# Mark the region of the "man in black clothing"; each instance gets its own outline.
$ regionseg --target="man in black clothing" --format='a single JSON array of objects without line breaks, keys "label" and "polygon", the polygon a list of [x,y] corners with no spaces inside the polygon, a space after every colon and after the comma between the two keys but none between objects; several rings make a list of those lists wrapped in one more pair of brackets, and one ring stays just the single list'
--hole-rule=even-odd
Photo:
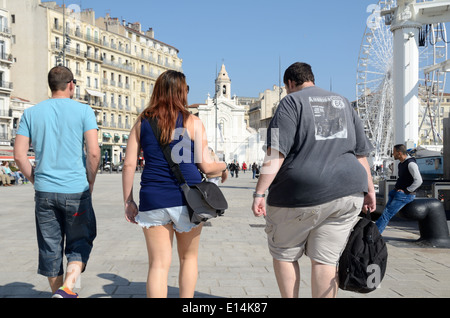
[{"label": "man in black clothing", "polygon": [[389,199],[380,218],[375,222],[381,234],[389,222],[396,214],[399,211],[407,204],[411,202],[415,199],[415,191],[419,188],[422,183],[422,179],[420,173],[416,160],[408,155],[406,150],[406,146],[402,144],[394,145],[393,153],[394,159],[399,160],[398,169],[398,178],[394,189],[389,192]]}]

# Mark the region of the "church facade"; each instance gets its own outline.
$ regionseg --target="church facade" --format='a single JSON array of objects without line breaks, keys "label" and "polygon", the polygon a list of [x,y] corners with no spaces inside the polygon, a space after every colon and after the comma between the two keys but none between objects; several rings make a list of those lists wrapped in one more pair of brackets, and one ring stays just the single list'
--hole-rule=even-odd
[{"label": "church facade", "polygon": [[253,129],[248,126],[248,120],[246,120],[247,112],[246,106],[239,103],[239,99],[235,96],[231,96],[231,80],[226,70],[225,65],[222,65],[215,81],[215,93],[212,99],[209,93],[205,104],[199,105],[197,109],[197,115],[202,121],[205,127],[209,147],[211,147],[219,157],[227,162],[237,162],[242,166],[242,162],[246,162],[248,166],[255,162],[259,162],[263,159],[264,153],[262,150],[263,143],[259,141],[258,133]]}]

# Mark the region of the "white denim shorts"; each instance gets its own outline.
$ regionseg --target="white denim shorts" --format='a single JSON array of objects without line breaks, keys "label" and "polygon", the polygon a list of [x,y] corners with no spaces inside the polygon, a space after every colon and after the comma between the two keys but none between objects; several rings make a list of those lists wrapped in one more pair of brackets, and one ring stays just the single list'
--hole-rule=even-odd
[{"label": "white denim shorts", "polygon": [[277,260],[289,262],[297,261],[304,253],[311,259],[320,263],[330,265],[336,265],[348,239],[350,232],[357,220],[362,207],[364,197],[362,193],[345,197],[323,204],[311,207],[293,208],[288,208],[268,206],[266,218],[266,230],[269,248],[271,255]]},{"label": "white denim shorts", "polygon": [[177,206],[175,207],[164,208],[147,211],[139,211],[139,212],[135,219],[138,224],[142,227],[149,228],[149,227],[167,225],[165,224],[173,223],[173,227],[175,231],[180,232],[188,232],[198,225],[190,222],[188,207],[184,206]]}]

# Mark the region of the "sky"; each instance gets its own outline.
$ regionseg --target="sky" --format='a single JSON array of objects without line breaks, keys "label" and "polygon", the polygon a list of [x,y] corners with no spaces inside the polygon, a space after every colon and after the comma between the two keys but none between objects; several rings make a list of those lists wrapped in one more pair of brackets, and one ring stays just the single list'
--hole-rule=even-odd
[{"label": "sky", "polygon": [[[231,95],[247,97],[258,97],[259,93],[278,84],[286,68],[294,62],[305,62],[311,65],[315,76],[317,85],[341,94],[351,101],[356,100],[356,70],[360,46],[370,12],[366,11],[370,4],[376,4],[378,0],[287,0],[278,2],[265,0],[173,0],[169,1],[157,0],[65,0],[66,7],[74,3],[83,9],[94,9],[97,18],[108,14],[131,23],[140,21],[143,31],[153,28],[156,39],[175,47],[179,50],[178,56],[183,60],[182,67],[190,87],[188,99],[189,104],[204,103],[209,93],[213,97],[215,79],[223,62],[231,80]],[[63,0],[55,1],[61,5]]]}]

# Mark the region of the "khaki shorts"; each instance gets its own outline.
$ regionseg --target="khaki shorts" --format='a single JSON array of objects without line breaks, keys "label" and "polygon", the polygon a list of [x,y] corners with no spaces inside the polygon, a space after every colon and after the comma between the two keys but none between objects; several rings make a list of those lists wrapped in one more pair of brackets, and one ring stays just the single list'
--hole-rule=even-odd
[{"label": "khaki shorts", "polygon": [[332,265],[336,265],[348,239],[350,232],[357,220],[362,207],[364,197],[362,193],[345,197],[323,204],[311,207],[293,208],[287,208],[268,206],[266,218],[266,231],[268,238],[269,249],[272,256],[277,260],[290,262],[296,261],[305,253],[310,259],[323,264]]}]

